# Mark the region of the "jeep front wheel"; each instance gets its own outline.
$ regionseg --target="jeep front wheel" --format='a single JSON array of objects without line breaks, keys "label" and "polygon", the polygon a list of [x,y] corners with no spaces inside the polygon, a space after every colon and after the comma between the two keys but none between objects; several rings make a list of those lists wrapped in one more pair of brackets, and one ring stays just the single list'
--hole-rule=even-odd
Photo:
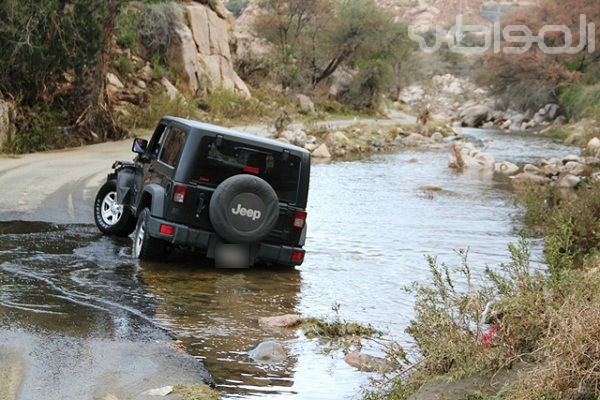
[{"label": "jeep front wheel", "polygon": [[95,222],[100,231],[106,234],[125,237],[132,233],[135,228],[135,218],[129,208],[125,207],[117,202],[117,183],[115,179],[111,179],[104,184],[99,190],[94,203],[94,216]]},{"label": "jeep front wheel", "polygon": [[134,237],[133,250],[132,252],[134,257],[141,260],[160,260],[166,256],[168,243],[162,240],[150,236],[148,230],[148,219],[150,215],[150,212],[148,208],[144,208],[138,219],[137,225]]}]

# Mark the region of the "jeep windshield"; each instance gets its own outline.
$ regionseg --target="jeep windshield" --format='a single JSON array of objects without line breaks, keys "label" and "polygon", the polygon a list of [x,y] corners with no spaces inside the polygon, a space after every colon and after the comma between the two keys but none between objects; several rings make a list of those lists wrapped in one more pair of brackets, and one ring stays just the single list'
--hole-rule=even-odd
[{"label": "jeep windshield", "polygon": [[301,159],[287,152],[279,152],[256,147],[246,144],[224,139],[217,145],[216,138],[206,137],[201,141],[200,155],[191,179],[195,183],[215,187],[228,178],[232,176],[244,173],[255,175],[263,179],[271,185],[280,200],[292,204],[296,203],[299,181]]}]

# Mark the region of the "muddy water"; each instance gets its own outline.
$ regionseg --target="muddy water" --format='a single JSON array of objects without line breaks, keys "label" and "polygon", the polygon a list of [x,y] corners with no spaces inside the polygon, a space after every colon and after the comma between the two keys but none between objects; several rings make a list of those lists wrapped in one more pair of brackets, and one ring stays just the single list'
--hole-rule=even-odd
[{"label": "muddy water", "polygon": [[[342,362],[343,351],[306,339],[300,332],[265,330],[258,325],[257,317],[297,312],[305,316],[334,317],[333,306],[342,319],[371,324],[404,343],[408,339],[403,332],[412,316],[412,299],[403,290],[404,285],[429,278],[425,255],[437,255],[441,261],[457,264],[455,249],[468,247],[473,272],[480,275],[486,265],[495,266],[507,260],[507,244],[518,239],[518,213],[506,183],[478,173],[457,174],[447,168],[447,156],[442,152],[403,151],[396,154],[376,156],[367,160],[313,166],[309,210],[309,233],[305,264],[298,270],[254,269],[240,272],[218,270],[194,255],[176,253],[166,264],[136,263],[130,258],[130,239],[115,239],[102,236],[90,225],[55,225],[16,222],[0,224],[0,330],[20,330],[61,337],[66,347],[74,338],[159,340],[172,332],[183,341],[189,353],[202,359],[226,397],[325,399],[353,398],[370,375],[356,371]],[[545,139],[470,130],[499,159],[522,162],[577,152]],[[290,356],[283,364],[257,364],[246,355],[248,350],[269,337],[281,341]],[[443,190],[429,190],[433,184]]]}]

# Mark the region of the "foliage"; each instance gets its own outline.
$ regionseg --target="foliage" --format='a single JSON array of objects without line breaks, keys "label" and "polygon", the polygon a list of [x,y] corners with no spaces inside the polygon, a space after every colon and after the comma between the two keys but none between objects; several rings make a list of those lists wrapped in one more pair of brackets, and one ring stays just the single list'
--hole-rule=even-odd
[{"label": "foliage", "polygon": [[246,8],[248,6],[249,0],[229,0],[225,2],[225,4],[226,8],[233,13],[233,14],[236,18],[239,17]]},{"label": "foliage", "polygon": [[180,396],[181,400],[220,400],[221,396],[219,392],[213,389],[206,385],[187,386],[179,385],[173,388],[173,392]]},{"label": "foliage", "polygon": [[143,7],[137,25],[140,42],[144,47],[152,56],[156,55],[165,60],[167,56],[167,52],[171,44],[176,37],[175,28],[181,23],[182,15],[182,10],[175,2],[162,2],[161,3],[149,4]]},{"label": "foliage", "polygon": [[560,95],[559,100],[561,107],[570,115],[577,118],[586,117],[596,118],[600,120],[600,84],[590,85],[591,86],[577,85],[566,88]]},{"label": "foliage", "polygon": [[48,144],[52,143],[56,144],[59,137],[58,121],[61,116],[45,105],[39,105],[31,107],[27,106],[23,107],[16,122],[16,124],[19,128],[11,139],[6,145],[5,150],[16,154],[47,150],[50,148]]},{"label": "foliage", "polygon": [[0,90],[22,100],[24,105],[32,105],[41,101],[47,104],[52,103],[60,75],[67,71],[72,71],[81,79],[86,69],[96,64],[96,56],[104,44],[100,41],[102,25],[99,17],[103,12],[102,3],[82,0],[75,0],[67,3],[57,0],[25,1],[7,0],[0,3],[0,51],[4,56],[0,68]]},{"label": "foliage", "polygon": [[400,74],[403,79],[395,79],[397,73],[405,70],[419,57],[411,58],[418,53],[416,45],[407,38],[407,31],[404,25],[396,23],[371,0],[312,0],[300,2],[289,0],[261,0],[260,4],[263,11],[258,17],[255,27],[258,34],[272,44],[274,49],[272,74],[275,80],[285,87],[304,88],[311,85],[315,87],[332,76],[342,66],[358,69],[359,73],[352,91],[345,100],[363,108],[376,108],[380,95],[392,87],[406,84],[406,75]]},{"label": "foliage", "polygon": [[261,102],[254,98],[247,98],[227,89],[221,88],[216,90],[201,101],[200,106],[203,110],[207,112],[209,117],[213,119],[224,120],[252,120],[265,115],[265,107]]},{"label": "foliage", "polygon": [[379,336],[381,333],[369,325],[367,326],[354,322],[349,322],[336,319],[331,322],[326,321],[315,318],[307,318],[301,323],[300,327],[308,338],[320,338],[337,339],[351,337],[370,337]]},{"label": "foliage", "polygon": [[139,8],[134,5],[130,5],[122,10],[119,15],[116,22],[116,35],[117,43],[121,46],[132,50],[136,50],[140,41],[138,26],[141,12]]},{"label": "foliage", "polygon": [[[594,68],[600,59],[600,49],[596,49],[593,53],[589,53],[588,42],[578,54],[546,54],[535,44],[527,51],[520,54],[488,53],[480,70],[479,78],[483,82],[489,84],[496,93],[502,95],[514,105],[523,108],[534,109],[556,99],[561,88],[567,87],[581,80],[585,73]],[[600,20],[600,11],[595,0],[570,0],[559,2],[552,0],[543,0],[539,6],[533,6],[522,11],[518,11],[505,21],[505,25],[524,25],[530,28],[534,35],[544,26],[560,24],[566,26],[573,34],[573,45],[577,46],[585,37],[580,37],[580,14],[587,15],[587,22]],[[557,32],[546,33],[545,44],[550,47],[559,47],[565,44],[565,37]],[[596,25],[596,37],[600,37],[600,25]],[[503,48],[515,46],[515,43],[504,43]]]},{"label": "foliage", "polygon": [[123,120],[128,125],[133,127],[150,128],[154,128],[160,119],[166,115],[177,117],[190,118],[195,118],[199,115],[199,110],[196,103],[186,101],[182,96],[178,96],[174,99],[168,94],[162,86],[157,86],[152,91],[149,103],[141,110],[132,110],[131,114]]},{"label": "foliage", "polygon": [[[549,399],[556,400],[568,398],[595,399],[600,396],[600,275],[599,269],[600,223],[600,183],[578,189],[576,195],[567,196],[554,188],[530,188],[519,195],[526,208],[526,223],[543,228],[546,250],[547,272],[532,267],[527,243],[523,238],[518,245],[510,245],[511,261],[497,270],[487,269],[484,281],[474,286],[464,251],[462,266],[453,271],[444,264],[440,266],[433,257],[428,259],[432,273],[430,286],[414,285],[416,315],[407,331],[414,337],[418,353],[416,361],[402,363],[405,367],[386,385],[368,393],[366,399],[406,399],[425,382],[432,379],[455,379],[465,376],[485,376],[520,360],[529,363],[528,373],[520,376],[518,381],[504,388],[497,398],[512,399]],[[405,361],[404,351],[391,348],[390,355],[395,360],[397,351]],[[490,336],[488,327],[495,329]]]},{"label": "foliage", "polygon": [[129,74],[134,72],[135,68],[135,66],[131,59],[125,55],[121,55],[117,58],[116,63],[116,68],[119,73],[121,76],[125,76]]},{"label": "foliage", "polygon": [[566,196],[554,188],[543,188],[531,189],[520,196],[527,209],[527,217],[530,222],[543,226],[544,230],[546,246],[545,256],[553,274],[559,274],[566,269],[571,269],[582,265],[587,255],[592,255],[600,252],[600,184],[594,183],[588,187],[584,187],[577,191],[576,195]]}]

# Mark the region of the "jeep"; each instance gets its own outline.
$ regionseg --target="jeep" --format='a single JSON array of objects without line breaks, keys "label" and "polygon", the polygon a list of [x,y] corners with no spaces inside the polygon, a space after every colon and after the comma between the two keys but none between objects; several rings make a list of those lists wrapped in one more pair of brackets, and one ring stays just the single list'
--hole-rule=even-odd
[{"label": "jeep", "polygon": [[135,138],[131,150],[138,154],[132,162],[116,161],[106,181],[98,192],[94,205],[94,217],[99,230],[108,235],[127,236],[134,232],[132,256],[142,260],[156,260],[164,258],[170,250],[177,247],[202,252],[219,267],[248,267],[259,262],[269,265],[297,266],[303,263],[306,232],[306,209],[310,172],[310,153],[304,149],[285,143],[212,125],[174,117],[164,117],[158,124],[150,140]]}]

